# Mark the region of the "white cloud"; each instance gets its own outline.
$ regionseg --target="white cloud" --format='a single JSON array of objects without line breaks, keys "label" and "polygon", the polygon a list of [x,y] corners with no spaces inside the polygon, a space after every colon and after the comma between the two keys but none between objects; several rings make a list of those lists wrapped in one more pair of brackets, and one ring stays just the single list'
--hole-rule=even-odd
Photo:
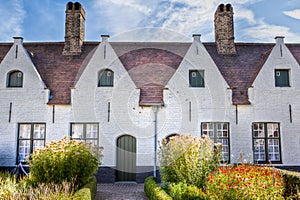
[{"label": "white cloud", "polygon": [[283,13],[288,16],[293,18],[298,19],[300,20],[300,9],[295,9],[297,10],[285,11]]},{"label": "white cloud", "polygon": [[290,28],[283,26],[274,25],[268,24],[261,20],[254,26],[243,30],[242,37],[247,41],[249,41],[249,39],[262,42],[274,42],[274,37],[279,36],[283,36],[286,38],[286,42],[293,41],[298,41],[300,37],[300,35],[294,33],[290,31]]},{"label": "white cloud", "polygon": [[[138,41],[162,41],[160,40],[172,41],[179,38],[178,35],[183,35],[187,38],[192,38],[192,34],[202,34],[202,41],[214,41],[214,14],[219,4],[224,3],[224,0],[201,0],[201,2],[193,0],[167,0],[163,1],[157,0],[148,1],[138,0],[95,0],[97,8],[94,11],[102,12],[101,16],[102,20],[94,21],[93,24],[94,28],[98,26],[103,27],[113,36],[115,35],[117,40],[121,38]],[[236,41],[252,41],[273,42],[274,36],[283,35],[287,38],[295,38],[299,35],[292,32],[288,27],[269,24],[262,19],[257,19],[253,10],[249,9],[248,6],[265,0],[230,0],[234,10],[235,27],[239,32],[235,32]],[[300,18],[300,10],[284,12],[287,15]],[[154,27],[154,29],[143,30],[144,27]],[[169,40],[166,33],[173,33],[173,36],[169,36]],[[165,28],[167,31],[163,31]],[[142,33],[140,35],[136,33]]]},{"label": "white cloud", "polygon": [[132,8],[137,11],[147,14],[149,14],[151,10],[146,6],[142,5],[141,5],[137,2],[134,0],[125,0],[127,1],[121,0],[110,0],[111,2],[112,3],[118,5],[127,7]]},{"label": "white cloud", "polygon": [[23,1],[21,0],[12,0],[14,1],[10,1],[2,2],[0,9],[0,22],[1,26],[0,31],[0,39],[3,40],[8,41],[12,41],[12,37],[17,36],[22,36],[23,30],[22,23],[23,25],[24,18],[26,14],[23,8]]}]

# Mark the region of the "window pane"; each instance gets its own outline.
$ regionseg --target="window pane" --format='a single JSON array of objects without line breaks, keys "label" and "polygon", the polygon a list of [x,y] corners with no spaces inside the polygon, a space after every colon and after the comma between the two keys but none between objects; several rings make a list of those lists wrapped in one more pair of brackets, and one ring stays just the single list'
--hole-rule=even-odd
[{"label": "window pane", "polygon": [[228,137],[228,128],[227,123],[217,123],[217,137]]},{"label": "window pane", "polygon": [[83,139],[84,137],[84,133],[83,135],[84,129],[83,131],[84,125],[82,124],[72,124],[71,130],[72,129],[71,137],[75,139]]},{"label": "window pane", "polygon": [[267,125],[268,137],[279,137],[279,131],[278,127],[279,128],[277,123],[268,123]]},{"label": "window pane", "polygon": [[98,138],[98,124],[87,124],[86,127],[86,138]]},{"label": "window pane", "polygon": [[222,145],[222,153],[221,151],[224,161],[229,161],[230,150],[229,143],[229,123],[202,123],[202,134],[206,134],[207,135],[212,139],[214,143],[221,143]]},{"label": "window pane", "polygon": [[213,140],[214,140],[214,128],[212,123],[202,123],[202,134],[206,134],[207,135]]},{"label": "window pane", "polygon": [[229,160],[229,144],[228,139],[218,139],[217,142],[218,143],[222,144],[222,153],[221,151],[224,160],[226,161]]},{"label": "window pane", "polygon": [[189,81],[190,87],[204,87],[204,70],[190,70],[189,73]]},{"label": "window pane", "polygon": [[20,124],[19,129],[20,129],[19,132],[19,138],[22,139],[30,139],[31,135],[31,124]]},{"label": "window pane", "polygon": [[282,69],[280,70],[276,69],[275,72],[275,86],[278,87],[288,87],[290,86],[289,79],[289,70],[287,69]]},{"label": "window pane", "polygon": [[266,161],[265,152],[265,143],[264,139],[255,139],[254,142],[254,160],[257,161]]},{"label": "window pane", "polygon": [[19,151],[18,151],[19,153],[18,160],[24,160],[26,156],[30,154],[30,140],[19,140]]},{"label": "window pane", "polygon": [[113,86],[113,83],[114,75],[113,71],[106,69],[108,70],[106,70],[99,72],[99,76],[98,74],[99,78],[98,87],[105,86],[111,86],[109,87]]},{"label": "window pane", "polygon": [[8,87],[22,87],[23,83],[23,73],[19,71],[14,71],[16,72],[11,72],[8,76]]},{"label": "window pane", "polygon": [[33,150],[34,152],[35,148],[41,148],[45,146],[45,144],[44,140],[34,140],[33,143]]},{"label": "window pane", "polygon": [[254,123],[253,126],[253,133],[254,137],[265,137],[264,130],[264,124],[262,123]]},{"label": "window pane", "polygon": [[92,143],[94,145],[98,145],[98,140],[86,140],[86,143]]},{"label": "window pane", "polygon": [[272,161],[280,161],[280,153],[279,140],[277,139],[269,139],[268,142],[268,152],[269,160]]},{"label": "window pane", "polygon": [[33,139],[44,139],[45,137],[45,124],[34,124],[34,126]]}]

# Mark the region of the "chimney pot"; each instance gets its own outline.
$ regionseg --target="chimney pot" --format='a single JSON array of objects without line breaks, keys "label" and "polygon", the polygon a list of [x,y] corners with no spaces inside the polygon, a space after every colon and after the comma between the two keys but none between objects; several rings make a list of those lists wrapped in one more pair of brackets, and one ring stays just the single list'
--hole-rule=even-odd
[{"label": "chimney pot", "polygon": [[193,34],[194,41],[201,42],[200,38],[201,36],[201,34]]},{"label": "chimney pot", "polygon": [[284,44],[284,38],[286,37],[282,36],[276,36],[274,39],[276,40],[276,44]]},{"label": "chimney pot", "polygon": [[22,46],[23,42],[23,37],[13,37],[14,41],[14,44],[21,44]]},{"label": "chimney pot", "polygon": [[102,41],[103,42],[108,41],[108,40],[110,36],[108,35],[101,35]]}]

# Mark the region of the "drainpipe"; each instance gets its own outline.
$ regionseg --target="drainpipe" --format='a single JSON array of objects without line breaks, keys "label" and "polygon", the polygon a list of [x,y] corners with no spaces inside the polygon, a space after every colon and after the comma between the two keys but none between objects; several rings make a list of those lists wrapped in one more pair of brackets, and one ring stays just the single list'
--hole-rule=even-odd
[{"label": "drainpipe", "polygon": [[156,173],[157,169],[157,118],[158,106],[153,106],[152,108],[154,115],[154,167],[153,176],[156,177],[157,177]]}]

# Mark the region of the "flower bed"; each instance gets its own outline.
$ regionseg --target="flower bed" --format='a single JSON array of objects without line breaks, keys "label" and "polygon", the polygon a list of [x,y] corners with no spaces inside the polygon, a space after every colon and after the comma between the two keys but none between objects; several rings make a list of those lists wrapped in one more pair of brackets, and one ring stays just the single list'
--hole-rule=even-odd
[{"label": "flower bed", "polygon": [[220,199],[283,199],[284,186],[284,182],[282,176],[274,168],[252,165],[247,165],[243,164],[232,167],[221,167],[217,170],[211,173],[208,179],[207,188],[207,192],[213,197]]}]

